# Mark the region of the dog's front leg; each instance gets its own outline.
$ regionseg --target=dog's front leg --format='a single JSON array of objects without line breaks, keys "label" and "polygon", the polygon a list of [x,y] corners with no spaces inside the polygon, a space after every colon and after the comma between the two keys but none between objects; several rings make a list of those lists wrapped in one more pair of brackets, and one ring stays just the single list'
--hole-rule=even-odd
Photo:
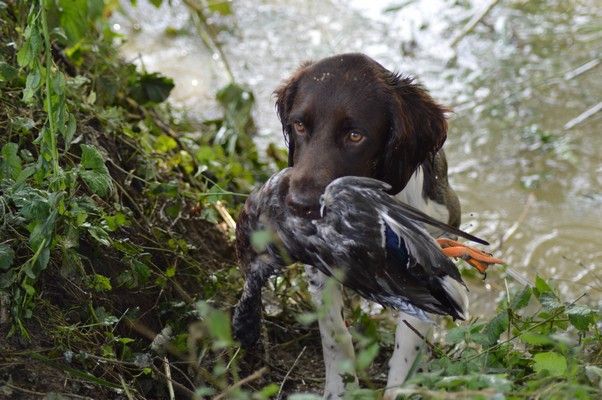
[{"label": "dog's front leg", "polygon": [[[397,391],[405,381],[413,366],[417,358],[419,352],[422,348],[424,344],[423,338],[428,336],[433,325],[431,322],[420,320],[403,312],[399,312],[395,338],[395,348],[389,363],[389,370],[386,389],[383,400],[395,400]],[[419,334],[418,334],[406,324],[410,324]]]},{"label": "dog's front leg", "polygon": [[343,319],[343,308],[342,287],[339,283],[327,284],[328,277],[314,267],[306,265],[305,269],[309,284],[309,289],[318,312],[318,321],[322,344],[325,369],[325,382],[324,399],[338,399],[343,397],[346,383],[357,383],[357,378],[353,372],[345,371],[341,368],[343,364],[352,365],[355,359],[355,355],[351,336]]}]

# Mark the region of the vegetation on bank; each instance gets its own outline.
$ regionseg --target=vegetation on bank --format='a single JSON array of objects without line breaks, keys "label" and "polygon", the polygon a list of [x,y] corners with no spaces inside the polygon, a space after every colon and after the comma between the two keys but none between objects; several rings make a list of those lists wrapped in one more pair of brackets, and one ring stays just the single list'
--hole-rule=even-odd
[{"label": "vegetation on bank", "polygon": [[[30,2],[0,0],[0,396],[29,398],[54,393],[55,398],[191,398],[268,398],[304,391],[319,392],[322,382],[319,337],[305,283],[295,267],[272,282],[262,360],[251,365],[231,337],[229,313],[243,284],[233,256],[228,215],[235,215],[250,189],[286,162],[282,151],[273,147],[261,158],[253,143],[252,92],[232,82],[215,94],[224,111],[221,119],[195,122],[165,102],[174,83],[168,78],[120,61],[114,44],[119,35],[111,31],[108,19],[118,2],[98,0],[38,0]],[[492,319],[457,326],[448,321],[446,337],[428,345],[428,355],[410,382],[401,389],[407,398],[598,398],[602,393],[602,346],[599,311],[586,306],[583,298],[564,302],[544,280],[538,279],[534,287],[507,292]],[[348,316],[359,350],[355,365],[365,389],[350,389],[349,398],[377,398],[384,383],[382,376],[393,341],[390,324],[363,312],[354,298],[355,307]],[[208,10],[194,6],[193,13],[230,11],[222,6]]]}]

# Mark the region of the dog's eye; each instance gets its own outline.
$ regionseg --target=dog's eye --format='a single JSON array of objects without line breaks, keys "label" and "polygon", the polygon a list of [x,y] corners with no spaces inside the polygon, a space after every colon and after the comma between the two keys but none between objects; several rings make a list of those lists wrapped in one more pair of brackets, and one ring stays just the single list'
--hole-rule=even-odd
[{"label": "dog's eye", "polygon": [[297,133],[300,134],[304,134],[306,130],[305,126],[304,125],[301,121],[296,120],[293,124],[294,124],[294,128]]},{"label": "dog's eye", "polygon": [[357,132],[356,132],[353,131],[348,134],[348,138],[350,142],[356,143],[360,142],[364,137],[363,135]]}]

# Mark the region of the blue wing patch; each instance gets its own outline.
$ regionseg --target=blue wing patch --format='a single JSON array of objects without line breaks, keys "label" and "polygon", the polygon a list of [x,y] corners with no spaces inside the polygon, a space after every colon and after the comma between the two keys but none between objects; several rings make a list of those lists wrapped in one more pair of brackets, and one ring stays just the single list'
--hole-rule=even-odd
[{"label": "blue wing patch", "polygon": [[409,254],[406,245],[402,238],[398,235],[384,222],[385,228],[385,242],[386,252],[388,256],[392,257],[392,258],[396,264],[401,265],[408,266]]}]

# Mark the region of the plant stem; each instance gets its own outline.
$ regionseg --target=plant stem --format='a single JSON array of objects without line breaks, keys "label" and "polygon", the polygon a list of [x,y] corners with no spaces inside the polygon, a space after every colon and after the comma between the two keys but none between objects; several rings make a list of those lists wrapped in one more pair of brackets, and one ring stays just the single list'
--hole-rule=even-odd
[{"label": "plant stem", "polygon": [[41,18],[45,47],[44,51],[45,55],[46,73],[46,94],[45,103],[50,133],[51,147],[53,171],[53,175],[57,176],[59,171],[58,154],[56,139],[56,125],[53,117],[51,102],[51,69],[52,65],[51,54],[52,51],[50,42],[47,18],[47,12],[42,0],[40,0]]},{"label": "plant stem", "polygon": [[194,12],[198,18],[197,29],[202,39],[209,49],[218,55],[221,61],[227,76],[230,82],[235,82],[234,75],[222,47],[211,32],[203,9],[195,0],[183,0],[186,6]]}]

